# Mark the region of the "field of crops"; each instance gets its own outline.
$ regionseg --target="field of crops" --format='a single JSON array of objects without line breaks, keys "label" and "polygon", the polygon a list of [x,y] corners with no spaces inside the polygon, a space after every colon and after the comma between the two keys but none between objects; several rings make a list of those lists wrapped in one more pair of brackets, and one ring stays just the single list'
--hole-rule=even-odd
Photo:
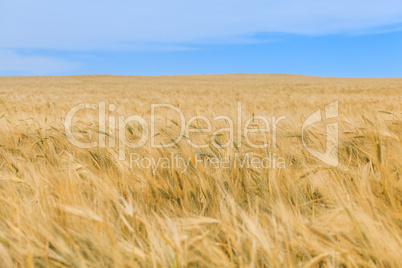
[{"label": "field of crops", "polygon": [[[402,79],[352,79],[281,75],[237,75],[140,77],[109,76],[35,77],[0,77],[0,267],[271,267],[327,266],[368,267],[400,267],[402,247]],[[337,161],[332,165],[312,155],[310,151],[325,152],[328,138],[327,124],[337,125],[337,144],[332,148]],[[336,102],[337,116],[325,118],[326,106]],[[307,118],[319,110],[322,117],[302,130]],[[69,114],[74,116],[70,123],[66,123]]]}]

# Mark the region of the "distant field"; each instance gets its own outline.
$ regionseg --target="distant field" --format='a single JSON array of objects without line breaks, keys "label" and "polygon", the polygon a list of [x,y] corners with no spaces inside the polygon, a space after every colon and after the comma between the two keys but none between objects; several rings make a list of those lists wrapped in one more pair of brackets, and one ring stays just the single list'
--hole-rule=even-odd
[{"label": "distant field", "polygon": [[[282,267],[301,266],[402,267],[402,79],[354,79],[280,75],[239,75],[140,77],[104,76],[42,77],[0,77],[0,267]],[[318,152],[325,152],[328,136],[326,125],[337,122],[337,164],[332,166],[311,154],[306,147]],[[102,126],[97,110],[79,110],[72,121],[72,137],[66,131],[66,117],[71,109],[82,103],[92,104],[99,108],[105,102],[106,125]],[[307,118],[318,110],[322,111],[320,120],[301,131]],[[325,119],[326,105],[337,102],[337,117]],[[154,132],[135,122],[123,122],[131,115],[141,117]],[[173,108],[159,108],[152,125],[152,104],[170,104]],[[182,122],[176,109],[186,118],[185,125],[190,131],[179,140]],[[85,144],[96,142],[97,146],[82,148],[73,144],[72,139]],[[139,148],[129,148],[143,137],[149,137]],[[158,144],[173,144],[168,148],[154,148],[152,139]],[[243,133],[247,123],[254,132],[248,136]],[[257,165],[243,162],[248,157],[255,159]],[[266,143],[270,146],[264,148],[253,146]],[[267,160],[262,165],[257,163],[259,158]],[[274,129],[272,122],[281,117]],[[269,120],[267,126],[261,116]],[[183,165],[173,164],[176,159]]]}]

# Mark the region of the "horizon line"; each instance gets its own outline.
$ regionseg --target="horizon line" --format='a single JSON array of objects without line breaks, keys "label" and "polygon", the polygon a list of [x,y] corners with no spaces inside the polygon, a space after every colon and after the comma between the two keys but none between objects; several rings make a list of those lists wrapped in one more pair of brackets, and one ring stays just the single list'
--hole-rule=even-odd
[{"label": "horizon line", "polygon": [[311,75],[305,74],[283,73],[218,73],[220,74],[213,73],[207,74],[209,73],[202,73],[198,74],[166,74],[154,75],[134,75],[136,74],[131,75],[111,74],[83,74],[61,75],[0,75],[0,78],[42,78],[61,77],[59,78],[68,77],[103,77],[107,76],[112,77],[150,77],[148,78],[156,77],[154,78],[163,77],[179,77],[202,76],[217,76],[240,75],[262,75],[285,76],[298,76],[314,78],[329,78],[352,79],[402,79],[402,77],[374,77],[364,76],[360,77],[344,76],[329,76]]}]

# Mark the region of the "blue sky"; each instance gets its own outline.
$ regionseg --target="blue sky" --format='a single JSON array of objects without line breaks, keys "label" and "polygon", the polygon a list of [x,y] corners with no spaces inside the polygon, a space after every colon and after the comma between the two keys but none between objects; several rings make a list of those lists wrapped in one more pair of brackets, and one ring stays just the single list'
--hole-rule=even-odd
[{"label": "blue sky", "polygon": [[246,73],[283,73],[328,76],[357,77],[402,77],[402,2],[394,0],[386,1],[307,0],[303,1],[289,0],[209,0],[133,1],[125,0],[107,1],[103,0],[63,1],[40,0],[34,1],[17,0],[0,3],[0,75],[60,75],[93,74],[144,75]]}]

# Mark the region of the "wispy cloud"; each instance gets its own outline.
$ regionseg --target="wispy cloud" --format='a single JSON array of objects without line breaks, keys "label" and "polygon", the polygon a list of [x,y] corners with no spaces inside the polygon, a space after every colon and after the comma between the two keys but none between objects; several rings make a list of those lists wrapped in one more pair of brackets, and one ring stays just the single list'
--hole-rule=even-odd
[{"label": "wispy cloud", "polygon": [[42,75],[46,74],[49,75],[53,74],[57,74],[70,71],[75,69],[79,67],[79,64],[66,61],[65,60],[51,57],[26,55],[18,53],[12,50],[0,50],[0,74],[4,74],[6,75],[10,74],[19,73],[26,75]]},{"label": "wispy cloud", "polygon": [[[293,37],[312,36],[326,38],[330,35],[367,35],[402,31],[402,2],[398,0],[280,0],[152,0],[148,1],[130,0],[78,0],[62,1],[40,0],[14,0],[12,1],[0,1],[0,75],[49,75],[83,73],[191,73],[193,69],[201,73],[211,72],[211,63],[216,64],[216,72],[245,71],[253,70],[260,72],[267,69],[255,69],[256,63],[262,56],[271,64],[277,53],[286,49],[290,52],[299,50],[298,44],[290,44]],[[273,42],[272,49],[279,40],[284,48],[276,48],[276,52],[267,50],[256,52],[254,60],[247,70],[243,61],[253,54],[249,45],[256,46],[262,43]],[[234,45],[244,46],[235,60],[232,56],[225,59],[234,63],[225,65],[224,61],[217,62],[217,58],[227,51],[209,49]],[[206,62],[208,54],[211,58],[204,69],[196,69],[200,62]],[[280,59],[273,70],[277,71],[284,60]],[[382,50],[393,53],[391,59],[396,60],[394,50]],[[338,52],[340,57],[347,57],[344,50]],[[281,72],[297,72],[292,69],[286,68]],[[380,45],[382,41],[380,36],[376,40]],[[337,46],[337,44],[325,44],[324,46]],[[174,60],[165,55],[175,55]],[[164,55],[165,66],[161,63]],[[389,47],[394,48],[390,40]],[[231,68],[233,64],[238,68]],[[379,55],[378,50],[374,54]]]},{"label": "wispy cloud", "polygon": [[181,44],[252,42],[253,33],[271,32],[310,35],[320,35],[357,32],[370,33],[372,29],[397,30],[394,25],[402,22],[402,2],[395,0],[382,1],[374,0],[359,1],[341,0],[334,1],[326,0],[307,0],[303,1],[289,0],[278,1],[270,0],[210,0],[134,1],[122,0],[113,2],[104,0],[94,1],[60,1],[40,0],[36,1],[16,0],[1,3],[0,30],[0,48],[22,49],[20,48],[64,50],[135,50],[154,47],[160,49],[161,46],[187,48]]}]

